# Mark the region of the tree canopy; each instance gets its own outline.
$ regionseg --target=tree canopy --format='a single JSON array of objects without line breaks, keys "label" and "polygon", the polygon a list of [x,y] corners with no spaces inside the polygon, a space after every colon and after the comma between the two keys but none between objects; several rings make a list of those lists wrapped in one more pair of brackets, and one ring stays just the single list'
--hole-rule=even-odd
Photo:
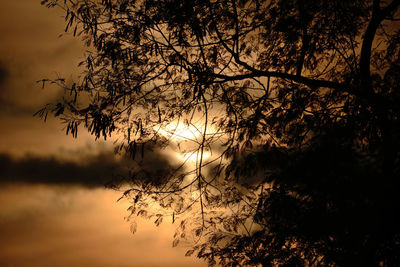
[{"label": "tree canopy", "polygon": [[[168,146],[180,135],[178,144],[185,153],[196,156],[193,165],[188,164],[188,156],[179,166],[170,166],[159,172],[134,171],[123,180],[130,185],[123,195],[132,201],[131,214],[155,219],[157,226],[166,218],[179,226],[173,244],[186,239],[196,242],[187,254],[206,259],[210,265],[237,266],[253,265],[272,266],[400,266],[399,195],[397,189],[399,185],[400,111],[400,26],[399,0],[342,1],[276,0],[44,0],[41,4],[64,9],[67,33],[82,37],[89,47],[81,64],[82,76],[71,84],[60,78],[41,81],[55,83],[66,90],[63,99],[36,112],[45,119],[49,111],[66,123],[66,132],[77,138],[78,128],[85,128],[97,138],[119,137],[117,147],[118,152],[127,152],[134,160],[143,161],[147,150]],[[192,130],[190,138],[184,134],[181,127]]]}]

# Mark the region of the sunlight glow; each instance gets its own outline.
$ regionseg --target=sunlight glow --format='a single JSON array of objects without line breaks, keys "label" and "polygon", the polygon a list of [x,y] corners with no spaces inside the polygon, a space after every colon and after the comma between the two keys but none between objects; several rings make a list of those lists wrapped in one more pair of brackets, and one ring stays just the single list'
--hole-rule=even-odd
[{"label": "sunlight glow", "polygon": [[[194,152],[190,153],[181,153],[177,156],[183,161],[187,161],[188,162],[195,163],[199,161],[200,159],[200,153],[198,154]],[[203,160],[210,158],[211,154],[209,151],[204,151],[203,154]]]},{"label": "sunlight glow", "polygon": [[184,141],[182,140],[196,142],[201,135],[202,134],[200,128],[197,127],[192,124],[188,125],[184,125],[183,123],[169,123],[165,128],[160,130],[161,134],[174,140],[175,141]]},{"label": "sunlight glow", "polygon": [[[196,165],[200,163],[200,149],[204,131],[204,126],[199,122],[198,124],[194,123],[172,122],[159,130],[159,133],[172,141],[174,153],[173,154],[179,161],[187,163],[191,168],[196,168]],[[208,147],[204,147],[203,155],[202,160],[202,165],[204,165],[205,161],[211,159],[212,154]],[[207,127],[207,131],[206,134],[209,135],[215,134],[215,130],[211,127]]]}]

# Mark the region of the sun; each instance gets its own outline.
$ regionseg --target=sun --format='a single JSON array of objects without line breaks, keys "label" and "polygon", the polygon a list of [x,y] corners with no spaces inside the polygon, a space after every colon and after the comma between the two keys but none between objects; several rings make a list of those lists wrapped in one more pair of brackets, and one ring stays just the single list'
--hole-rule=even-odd
[{"label": "sun", "polygon": [[168,138],[170,138],[175,141],[187,141],[198,142],[201,137],[202,134],[201,129],[194,125],[193,124],[187,125],[177,122],[172,122],[166,126],[162,129],[160,131],[161,134]]},{"label": "sun", "polygon": [[[197,125],[192,123],[188,125],[181,122],[172,122],[159,130],[159,133],[168,138],[175,144],[177,148],[174,152],[175,156],[182,162],[188,163],[194,166],[199,162],[201,157],[200,148],[203,136],[204,126],[199,124]],[[204,150],[202,156],[202,161],[206,160],[211,157],[211,152],[207,150]]]}]

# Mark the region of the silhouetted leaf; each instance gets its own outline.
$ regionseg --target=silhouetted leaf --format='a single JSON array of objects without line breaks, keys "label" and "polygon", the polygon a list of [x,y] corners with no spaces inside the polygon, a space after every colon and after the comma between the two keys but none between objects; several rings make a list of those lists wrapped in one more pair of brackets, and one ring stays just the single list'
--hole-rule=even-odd
[{"label": "silhouetted leaf", "polygon": [[175,247],[179,244],[180,240],[179,239],[175,239],[172,244],[173,247]]},{"label": "silhouetted leaf", "polygon": [[133,234],[135,234],[137,230],[137,224],[134,220],[132,223],[131,221],[130,228],[130,232]]}]

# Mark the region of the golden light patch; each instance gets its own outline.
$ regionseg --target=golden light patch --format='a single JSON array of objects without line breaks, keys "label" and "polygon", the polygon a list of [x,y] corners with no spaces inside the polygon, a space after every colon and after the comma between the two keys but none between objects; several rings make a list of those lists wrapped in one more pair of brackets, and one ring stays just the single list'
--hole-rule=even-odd
[{"label": "golden light patch", "polygon": [[186,125],[183,123],[175,122],[171,123],[164,127],[166,128],[160,130],[160,133],[165,136],[165,137],[170,138],[174,141],[187,141],[198,142],[198,139],[202,137],[202,132],[200,128],[192,124],[188,125]]},{"label": "golden light patch", "polygon": [[209,125],[206,128],[203,122],[199,119],[198,123],[191,123],[189,124],[177,121],[170,123],[159,130],[159,133],[170,140],[172,145],[172,156],[176,158],[179,162],[185,163],[188,168],[196,169],[200,163],[204,166],[212,157],[211,147],[206,145],[201,149],[205,129],[206,131],[206,138],[216,134],[215,129]]},{"label": "golden light patch", "polygon": [[[194,163],[199,162],[201,157],[200,153],[193,152],[191,153],[180,153],[178,156],[179,159],[185,162]],[[203,161],[208,159],[209,157],[210,159],[211,153],[208,151],[204,151],[202,157],[202,159]]]}]

